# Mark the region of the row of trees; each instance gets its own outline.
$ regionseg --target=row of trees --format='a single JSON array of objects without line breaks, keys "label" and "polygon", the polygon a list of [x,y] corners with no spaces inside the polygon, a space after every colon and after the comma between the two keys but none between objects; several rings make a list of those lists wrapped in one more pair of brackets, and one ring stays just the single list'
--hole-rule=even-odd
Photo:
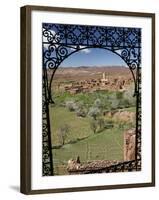
[{"label": "row of trees", "polygon": [[[71,93],[65,92],[58,94],[57,92],[56,96],[54,93],[54,99],[56,103],[56,105],[62,106],[66,106],[67,102],[70,101],[80,104],[84,104],[84,107],[88,109],[89,108],[93,105],[96,99],[100,99],[100,104],[104,110],[111,110],[119,108],[121,109],[122,108],[135,106],[136,101],[134,97],[133,96],[134,88],[132,84],[125,92],[121,91],[98,91],[91,93],[81,93],[74,95],[69,94]],[[71,106],[76,109],[77,105]]]},{"label": "row of trees", "polygon": [[82,101],[74,100],[65,101],[65,105],[69,110],[70,111],[75,111],[77,115],[77,116],[86,117],[87,115],[87,114],[96,119],[96,116],[102,111],[110,111],[118,109],[126,108],[135,106],[136,102],[136,100],[134,96],[133,95],[133,91],[134,90],[130,89],[124,92],[114,92],[108,95],[104,94],[106,95],[103,94],[97,98],[90,104]]}]

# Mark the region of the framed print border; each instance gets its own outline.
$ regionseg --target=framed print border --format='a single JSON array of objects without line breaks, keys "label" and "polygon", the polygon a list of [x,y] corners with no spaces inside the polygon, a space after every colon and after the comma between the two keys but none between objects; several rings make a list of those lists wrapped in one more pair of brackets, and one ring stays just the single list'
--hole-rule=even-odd
[{"label": "framed print border", "polygon": [[[53,193],[62,192],[86,191],[91,190],[96,190],[115,189],[119,188],[142,187],[146,187],[155,186],[155,14],[151,13],[126,12],[120,11],[114,11],[98,10],[86,9],[68,8],[56,7],[34,6],[25,6],[21,8],[21,184],[20,188],[22,193],[27,194]],[[31,34],[32,14],[31,16],[32,11],[45,11],[52,12],[70,13],[74,13],[104,15],[120,16],[141,17],[147,17],[152,19],[151,42],[152,56],[151,61],[152,59],[152,84],[151,82],[152,88],[152,106],[151,104],[152,112],[152,129],[151,138],[152,142],[151,149],[152,153],[151,158],[151,182],[147,183],[142,183],[114,185],[87,186],[85,187],[77,187],[46,189],[33,190],[32,187],[31,175],[32,173],[31,166],[32,148],[31,144],[32,126],[32,118],[31,114],[32,110],[32,104],[31,100],[32,96],[31,89],[32,91],[31,68],[32,68],[31,57],[31,51],[32,41]]]}]

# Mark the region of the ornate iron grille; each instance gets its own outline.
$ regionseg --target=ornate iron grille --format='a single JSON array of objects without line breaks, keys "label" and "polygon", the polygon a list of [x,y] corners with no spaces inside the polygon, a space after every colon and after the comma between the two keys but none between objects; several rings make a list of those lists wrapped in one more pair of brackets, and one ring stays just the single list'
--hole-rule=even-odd
[{"label": "ornate iron grille", "polygon": [[59,24],[43,23],[42,28],[43,28],[42,33],[43,65],[43,131],[43,142],[42,140],[43,148],[43,176],[53,175],[53,160],[52,156],[51,135],[50,127],[49,108],[49,104],[54,104],[53,95],[53,91],[51,91],[51,87],[54,75],[57,69],[63,61],[76,52],[88,48],[100,48],[104,49],[109,50],[114,53],[121,57],[125,62],[131,71],[134,82],[134,95],[136,98],[136,154],[135,158],[136,162],[136,170],[141,170],[141,28],[113,27],[99,26],[77,25],[69,25]]}]

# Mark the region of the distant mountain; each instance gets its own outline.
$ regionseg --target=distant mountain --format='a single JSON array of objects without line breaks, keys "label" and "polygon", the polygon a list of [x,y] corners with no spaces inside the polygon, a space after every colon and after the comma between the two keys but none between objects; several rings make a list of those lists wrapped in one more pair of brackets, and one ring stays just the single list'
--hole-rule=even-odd
[{"label": "distant mountain", "polygon": [[127,66],[80,66],[76,67],[70,66],[66,67],[60,66],[60,68],[67,69],[71,69],[69,68],[73,69],[71,68],[76,69],[77,68],[78,69],[82,69],[95,68],[127,68]]}]

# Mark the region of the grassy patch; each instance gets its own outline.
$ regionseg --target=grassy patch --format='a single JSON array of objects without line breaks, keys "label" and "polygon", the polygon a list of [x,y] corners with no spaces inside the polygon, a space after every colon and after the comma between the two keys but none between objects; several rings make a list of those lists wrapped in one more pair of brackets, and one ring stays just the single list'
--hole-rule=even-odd
[{"label": "grassy patch", "polygon": [[53,149],[54,167],[55,173],[58,174],[67,174],[66,168],[68,160],[71,158],[77,158],[77,156],[80,156],[81,161],[84,162],[94,160],[123,160],[123,131],[122,131],[118,129],[114,128],[109,130],[104,130],[103,132],[92,135],[90,137],[75,144],[68,144],[64,145],[61,149]]},{"label": "grassy patch", "polygon": [[136,112],[136,107],[131,107],[129,108],[125,108],[122,110],[132,112]]},{"label": "grassy patch", "polygon": [[50,112],[51,127],[52,137],[52,144],[55,145],[59,145],[58,136],[58,131],[60,127],[64,124],[68,124],[70,128],[66,142],[67,143],[72,140],[74,140],[78,138],[83,138],[93,134],[92,130],[90,128],[90,120],[89,118],[85,118],[77,117],[75,113],[73,112],[68,111],[68,109],[64,107],[60,107],[56,106],[55,107],[51,107]]}]

